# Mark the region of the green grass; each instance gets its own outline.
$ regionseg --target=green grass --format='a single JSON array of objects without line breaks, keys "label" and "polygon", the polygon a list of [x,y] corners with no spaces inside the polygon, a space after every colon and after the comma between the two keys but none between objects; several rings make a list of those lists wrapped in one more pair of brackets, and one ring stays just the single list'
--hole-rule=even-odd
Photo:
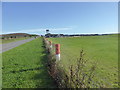
[{"label": "green grass", "polygon": [[34,40],[26,43],[8,51],[3,53],[2,54],[3,65],[2,70],[2,87],[5,88],[48,88],[46,87],[50,88],[55,87],[53,81],[49,75],[47,71],[46,62],[47,59],[46,56],[43,46],[42,39],[40,38],[38,38]]},{"label": "green grass", "polygon": [[31,37],[20,37],[22,38],[18,38],[8,39],[3,39],[1,40],[0,38],[0,44],[8,43],[17,41],[27,39]]},{"label": "green grass", "polygon": [[85,53],[85,57],[88,61],[87,65],[89,69],[90,64],[91,66],[92,64],[90,63],[98,61],[97,62],[98,64],[97,63],[96,76],[96,81],[98,80],[102,80],[105,85],[105,87],[116,87],[116,85],[118,81],[118,36],[116,35],[110,35],[106,36],[93,36],[75,37],[57,38],[50,38],[49,41],[50,39],[53,43],[57,43],[61,44],[61,61],[59,63],[63,66],[66,71],[68,71],[69,66],[72,64],[74,64],[75,66],[77,58],[79,58],[80,54],[80,50],[82,50],[83,49]]}]

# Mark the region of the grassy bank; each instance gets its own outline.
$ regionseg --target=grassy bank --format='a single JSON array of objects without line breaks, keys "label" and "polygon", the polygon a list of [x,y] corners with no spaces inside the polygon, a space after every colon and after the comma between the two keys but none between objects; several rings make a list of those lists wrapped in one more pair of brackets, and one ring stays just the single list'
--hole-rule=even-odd
[{"label": "grassy bank", "polygon": [[61,45],[61,61],[59,63],[64,66],[63,67],[66,71],[67,73],[69,66],[73,64],[73,65],[77,64],[76,61],[78,57],[79,59],[80,54],[80,50],[82,50],[83,49],[85,53],[85,57],[88,61],[87,64],[87,68],[89,68],[92,64],[93,62],[97,62],[96,76],[96,80],[94,81],[99,81],[105,85],[105,87],[116,87],[118,83],[118,36],[116,35],[110,35],[106,36],[91,36],[77,37],[55,38],[51,38],[48,40],[52,40],[53,43],[60,43]]},{"label": "grassy bank", "polygon": [[0,39],[0,44],[8,43],[21,40],[28,39],[31,37],[20,37],[22,38],[18,38],[8,39]]},{"label": "grassy bank", "polygon": [[47,69],[45,65],[47,58],[46,60],[46,55],[44,50],[42,40],[41,38],[38,38],[34,40],[26,43],[8,51],[3,53],[2,55],[3,65],[2,69],[3,73],[2,82],[2,87],[5,88],[48,88],[55,87],[51,78],[48,74]]}]

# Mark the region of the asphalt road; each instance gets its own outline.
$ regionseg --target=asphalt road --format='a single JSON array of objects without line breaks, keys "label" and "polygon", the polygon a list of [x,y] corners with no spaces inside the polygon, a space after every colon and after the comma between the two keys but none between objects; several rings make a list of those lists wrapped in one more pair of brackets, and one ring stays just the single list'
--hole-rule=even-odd
[{"label": "asphalt road", "polygon": [[31,39],[27,39],[14,42],[4,44],[0,44],[0,53],[7,51],[20,45],[33,40],[36,38],[29,38]]}]

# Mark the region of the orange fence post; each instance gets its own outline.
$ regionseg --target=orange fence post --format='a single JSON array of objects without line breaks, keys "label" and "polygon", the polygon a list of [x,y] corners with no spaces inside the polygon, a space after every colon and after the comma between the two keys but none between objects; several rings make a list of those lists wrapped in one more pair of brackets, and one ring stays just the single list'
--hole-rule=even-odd
[{"label": "orange fence post", "polygon": [[55,44],[55,48],[56,56],[56,60],[60,60],[60,44]]}]

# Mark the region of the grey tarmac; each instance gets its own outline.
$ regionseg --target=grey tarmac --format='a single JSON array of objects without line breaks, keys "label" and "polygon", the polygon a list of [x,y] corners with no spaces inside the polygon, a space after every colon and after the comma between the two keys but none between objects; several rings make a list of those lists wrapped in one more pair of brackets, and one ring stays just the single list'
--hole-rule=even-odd
[{"label": "grey tarmac", "polygon": [[27,42],[34,40],[36,38],[29,38],[31,39],[19,40],[21,41],[12,42],[4,44],[0,44],[0,53],[7,51],[16,47]]}]

